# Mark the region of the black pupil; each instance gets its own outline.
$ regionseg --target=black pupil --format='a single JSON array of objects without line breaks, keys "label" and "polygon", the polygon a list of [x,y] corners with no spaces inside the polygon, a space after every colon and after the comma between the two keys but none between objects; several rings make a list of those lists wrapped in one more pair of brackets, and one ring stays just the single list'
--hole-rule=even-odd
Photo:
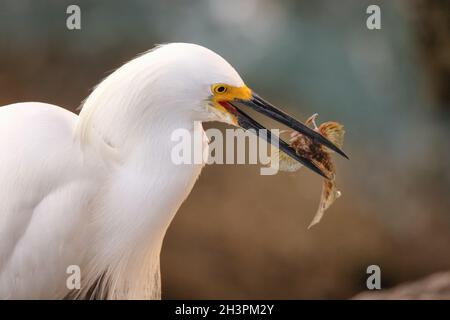
[{"label": "black pupil", "polygon": [[225,91],[225,87],[221,86],[222,87],[218,87],[217,91],[220,92],[224,92]]}]

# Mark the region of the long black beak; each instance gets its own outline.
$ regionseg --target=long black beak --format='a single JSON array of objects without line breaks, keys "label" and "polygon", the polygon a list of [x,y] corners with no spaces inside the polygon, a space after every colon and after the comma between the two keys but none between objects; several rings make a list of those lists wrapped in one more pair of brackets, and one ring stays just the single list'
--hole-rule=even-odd
[{"label": "long black beak", "polygon": [[[330,141],[320,134],[277,108],[254,93],[250,100],[236,100],[229,103],[236,109],[237,121],[242,128],[247,129],[254,129],[258,135],[260,130],[265,128],[239,108],[238,104],[243,104],[268,117],[275,120],[308,137],[315,143],[323,145],[327,147],[348,159],[347,155]],[[284,141],[279,138],[279,149],[311,170],[326,178],[330,178],[324,172],[308,159],[297,154],[297,152]],[[267,135],[261,136],[269,142],[272,141],[270,131],[267,130]]]}]

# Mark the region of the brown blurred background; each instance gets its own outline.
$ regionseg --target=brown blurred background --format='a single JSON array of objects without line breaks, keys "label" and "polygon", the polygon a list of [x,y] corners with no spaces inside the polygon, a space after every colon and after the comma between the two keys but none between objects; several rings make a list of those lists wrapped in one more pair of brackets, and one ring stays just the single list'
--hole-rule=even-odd
[{"label": "brown blurred background", "polygon": [[[219,53],[235,66],[246,82],[264,96],[302,120],[317,111],[322,121],[335,120],[344,123],[347,131],[345,148],[351,161],[337,160],[338,183],[343,195],[329,210],[321,223],[310,230],[306,229],[317,208],[321,187],[320,179],[303,169],[294,174],[281,173],[275,176],[259,176],[259,166],[225,165],[208,166],[169,228],[162,253],[163,298],[313,298],[348,298],[365,289],[367,265],[376,264],[381,267],[383,289],[450,268],[450,174],[448,168],[450,158],[449,77],[450,64],[449,1],[362,1],[358,0],[282,1],[269,0],[223,1],[105,1],[0,0],[0,105],[23,101],[41,101],[60,105],[74,111],[96,83],[121,64],[158,43],[181,41],[201,44]],[[69,4],[78,4],[82,11],[82,31],[69,31],[66,27],[66,9]],[[381,6],[381,30],[368,30],[366,8],[370,3]]]}]

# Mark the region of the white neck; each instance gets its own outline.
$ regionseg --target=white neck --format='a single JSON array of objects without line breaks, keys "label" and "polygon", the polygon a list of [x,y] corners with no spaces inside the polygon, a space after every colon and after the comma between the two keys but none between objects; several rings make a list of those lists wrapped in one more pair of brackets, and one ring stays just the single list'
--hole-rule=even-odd
[{"label": "white neck", "polygon": [[[93,232],[86,259],[82,297],[89,295],[88,288],[92,288],[100,278],[96,295],[105,298],[160,298],[159,258],[162,242],[167,229],[176,212],[191,190],[204,165],[175,165],[171,159],[171,150],[175,143],[170,140],[172,132],[179,128],[187,129],[193,134],[196,125],[201,127],[200,123],[194,124],[194,112],[183,108],[185,102],[172,100],[147,93],[150,83],[153,88],[156,80],[153,75],[159,71],[149,63],[143,71],[142,62],[136,66],[132,61],[118,70],[100,84],[86,101],[80,116],[77,132],[87,159],[97,159],[107,167],[103,185],[91,206],[93,220],[92,227]],[[207,147],[206,140],[203,147]]]}]

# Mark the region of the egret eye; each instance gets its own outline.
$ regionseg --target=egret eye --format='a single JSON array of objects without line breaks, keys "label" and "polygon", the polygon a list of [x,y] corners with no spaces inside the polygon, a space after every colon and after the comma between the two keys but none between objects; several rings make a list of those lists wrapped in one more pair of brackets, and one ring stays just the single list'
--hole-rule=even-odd
[{"label": "egret eye", "polygon": [[218,85],[214,87],[214,92],[217,93],[223,93],[227,91],[227,88],[223,85]]}]

